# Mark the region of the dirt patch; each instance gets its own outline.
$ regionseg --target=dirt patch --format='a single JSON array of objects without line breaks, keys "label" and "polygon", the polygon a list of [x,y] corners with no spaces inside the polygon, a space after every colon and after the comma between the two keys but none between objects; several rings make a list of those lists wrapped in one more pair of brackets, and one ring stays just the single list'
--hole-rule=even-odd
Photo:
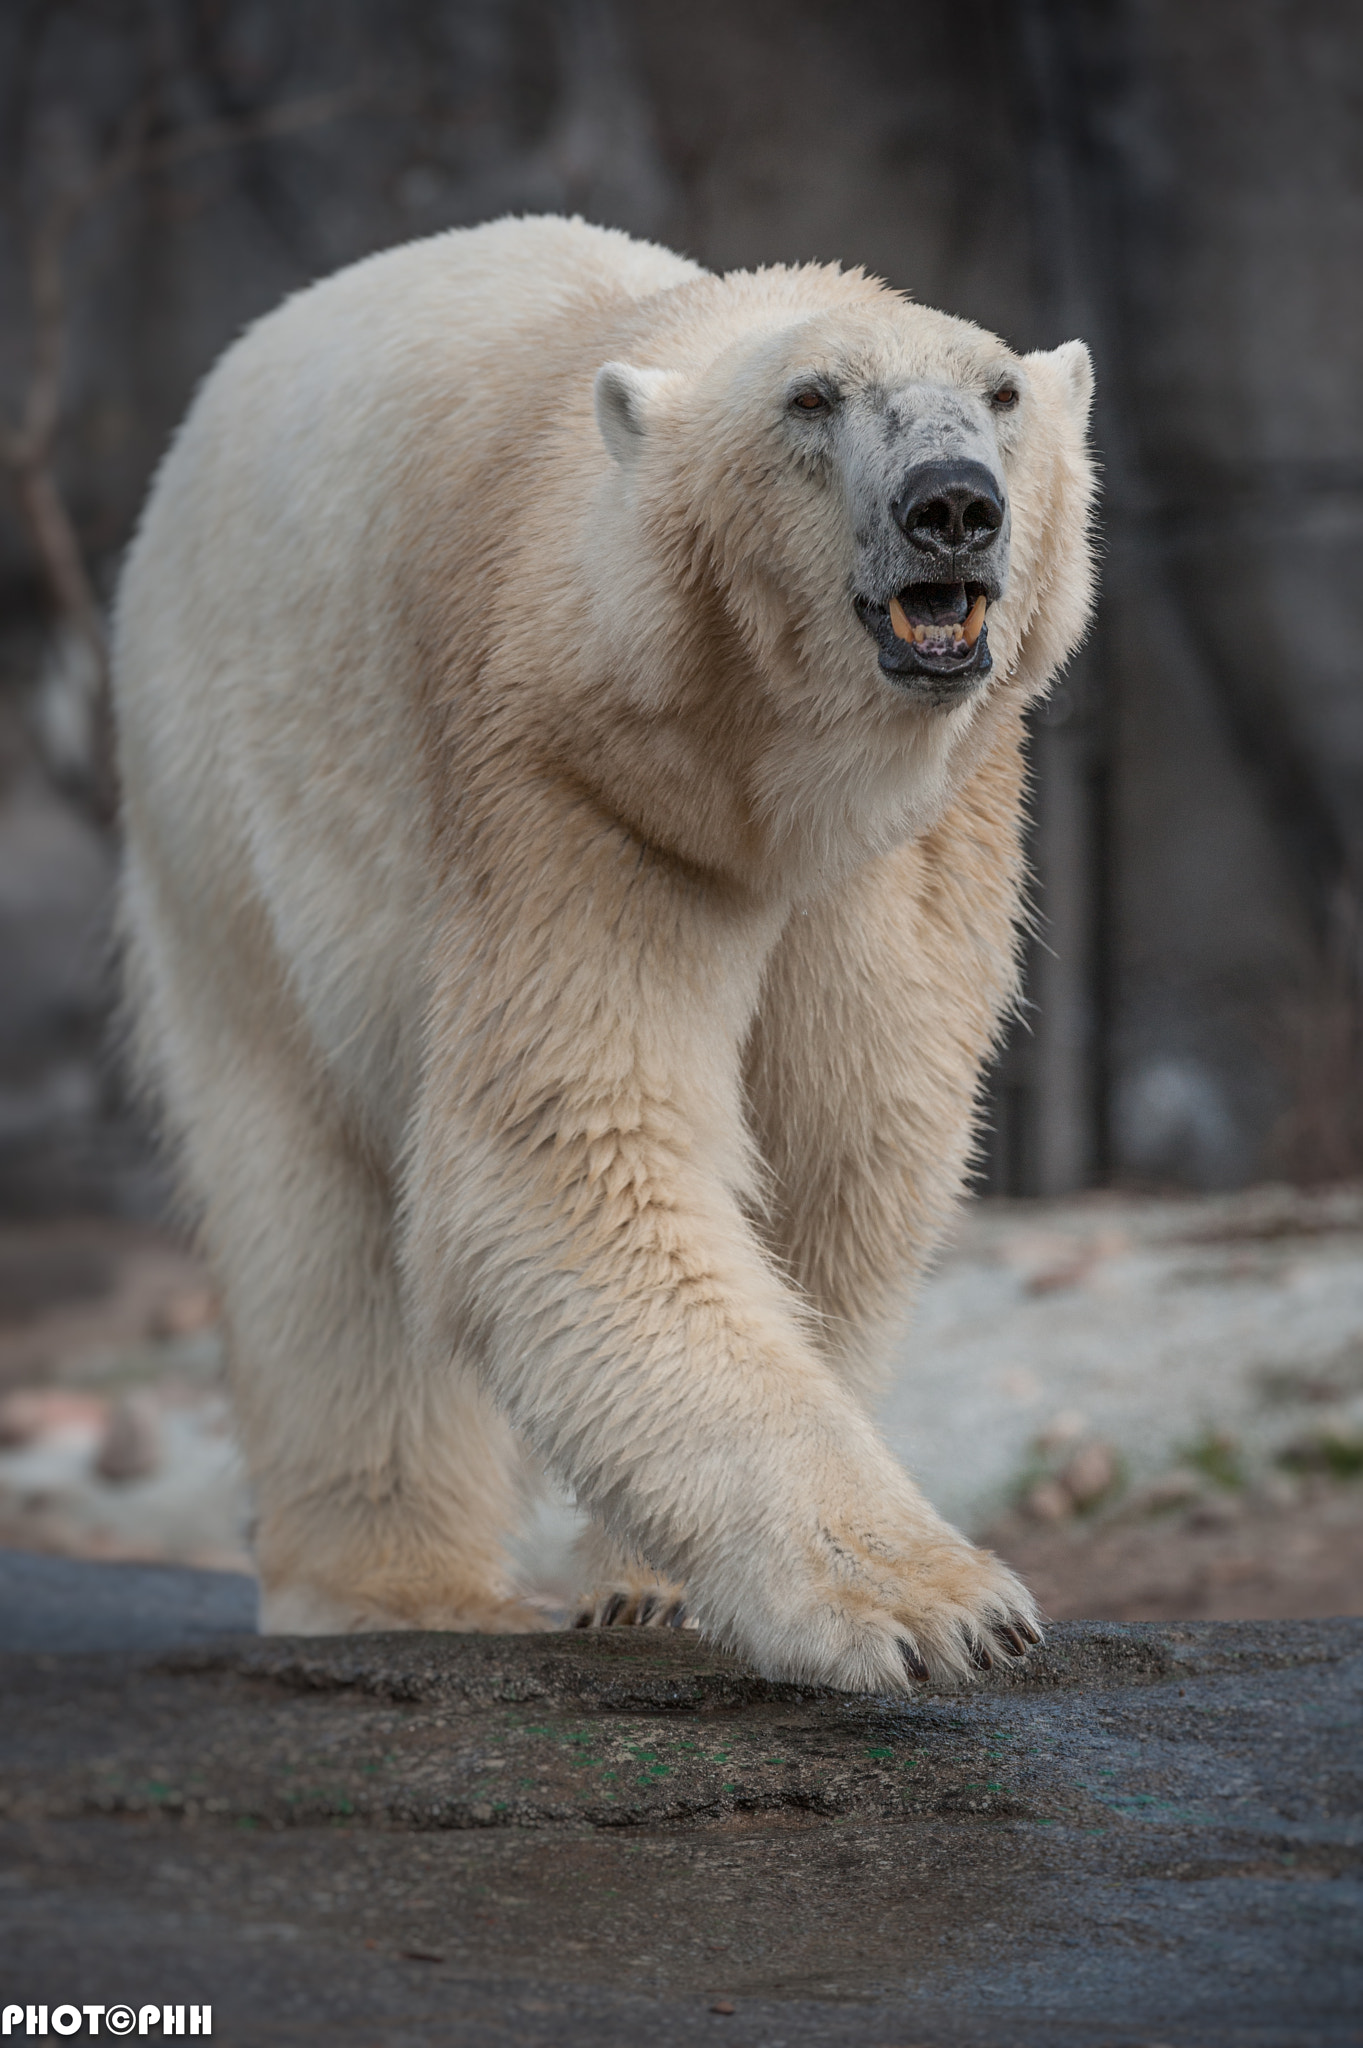
[{"label": "dirt patch", "polygon": [[1295,1499],[1276,1502],[1262,1497],[1210,1499],[1185,1512],[1141,1520],[1090,1521],[1080,1516],[1058,1528],[1042,1528],[1012,1516],[986,1533],[986,1540],[1027,1578],[1047,1614],[1061,1620],[1099,1615],[1117,1620],[1301,1618],[1363,1615],[1363,1485],[1320,1482],[1304,1487]]},{"label": "dirt patch", "polygon": [[1099,1614],[1120,1622],[1159,1622],[1163,1620],[1280,1620],[1363,1613],[1363,1488],[1356,1484],[1314,1486],[1298,1499],[1281,1503],[1259,1499],[1212,1501],[1188,1513],[1144,1522],[1090,1523],[1079,1518],[1061,1528],[1036,1528],[1014,1517],[986,1532],[986,1541],[1025,1577],[1048,1615],[1063,1621]]}]

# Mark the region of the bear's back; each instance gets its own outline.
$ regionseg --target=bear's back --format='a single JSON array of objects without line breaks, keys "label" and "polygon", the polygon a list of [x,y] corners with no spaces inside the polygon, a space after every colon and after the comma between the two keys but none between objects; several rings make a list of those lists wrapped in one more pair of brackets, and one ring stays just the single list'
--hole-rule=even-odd
[{"label": "bear's back", "polygon": [[333,624],[357,575],[383,564],[397,506],[439,502],[447,516],[451,498],[514,490],[506,449],[533,445],[533,412],[553,399],[555,358],[568,359],[630,314],[631,303],[706,275],[695,265],[662,249],[576,219],[529,216],[461,229],[378,253],[300,292],[250,327],[225,353],[205,381],[162,465],[129,558],[121,593],[122,639],[134,628],[153,557],[154,609],[163,627],[185,601],[201,600],[190,637],[202,644],[205,606],[226,611],[230,639],[238,600],[248,595],[255,632],[290,637],[304,590],[325,591]]},{"label": "bear's back", "polygon": [[[248,329],[217,363],[199,392],[161,470],[143,524],[155,522],[164,499],[179,495],[190,469],[197,504],[218,487],[252,492],[258,509],[306,473],[315,479],[320,465],[344,463],[353,491],[357,456],[371,463],[377,442],[387,434],[389,447],[421,432],[434,413],[444,422],[467,401],[470,413],[486,413],[488,392],[506,388],[519,354],[544,350],[546,336],[570,340],[628,310],[628,303],[705,275],[697,266],[663,249],[575,219],[528,216],[453,231],[377,253],[297,293]],[[218,502],[214,522],[231,508]]]},{"label": "bear's back", "polygon": [[415,322],[418,330],[455,334],[463,350],[502,346],[527,329],[537,332],[565,320],[571,324],[609,311],[622,297],[643,298],[707,274],[698,265],[656,245],[634,240],[620,230],[597,227],[577,217],[508,217],[473,228],[457,229],[376,253],[298,293],[254,326],[238,347],[248,349],[256,336],[277,345],[276,330],[315,331],[315,324],[368,315],[370,320]]}]

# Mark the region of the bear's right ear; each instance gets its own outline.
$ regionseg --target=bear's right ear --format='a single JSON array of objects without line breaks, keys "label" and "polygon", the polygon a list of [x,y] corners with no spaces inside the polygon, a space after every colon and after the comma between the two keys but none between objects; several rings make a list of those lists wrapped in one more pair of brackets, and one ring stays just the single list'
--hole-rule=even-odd
[{"label": "bear's right ear", "polygon": [[1082,429],[1087,426],[1091,409],[1094,389],[1094,370],[1090,352],[1082,341],[1072,340],[1050,351],[1038,351],[1023,359],[1029,362],[1044,363],[1060,375],[1062,391],[1068,400],[1073,416]]},{"label": "bear's right ear", "polygon": [[647,434],[649,414],[660,387],[672,380],[672,373],[657,369],[643,369],[615,361],[605,364],[597,373],[594,386],[594,402],[596,421],[606,447],[617,463],[627,466],[637,458]]}]

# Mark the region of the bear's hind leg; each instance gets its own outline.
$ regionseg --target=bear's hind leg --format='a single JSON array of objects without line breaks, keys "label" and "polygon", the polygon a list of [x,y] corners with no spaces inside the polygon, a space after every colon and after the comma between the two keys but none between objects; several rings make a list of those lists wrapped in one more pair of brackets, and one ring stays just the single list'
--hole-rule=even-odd
[{"label": "bear's hind leg", "polygon": [[523,1506],[524,1478],[517,1440],[456,1359],[419,1356],[405,1328],[393,1256],[387,1186],[347,1145],[342,1130],[295,1116],[291,1128],[282,1121],[268,1198],[264,1173],[255,1184],[253,1226],[226,1216],[220,1192],[210,1213],[210,1232],[228,1306],[234,1391],[256,1499],[262,1630],[271,1633],[429,1629],[503,1631],[543,1627],[543,1620],[516,1596],[503,1545]]},{"label": "bear's hind leg", "polygon": [[517,1630],[544,1626],[543,1617],[518,1598],[503,1542],[524,1509],[523,1455],[512,1431],[453,1357],[424,1355],[414,1347],[402,1311],[388,1177],[339,1104],[324,1071],[262,995],[251,1027],[232,1011],[231,991],[157,971],[156,949],[140,934],[144,985],[155,985],[142,1019],[155,1030],[155,1065],[192,1190],[202,1209],[201,1235],[225,1305],[232,1394],[254,1500],[261,1625],[266,1632],[326,1633],[413,1628]]},{"label": "bear's hind leg", "polygon": [[386,1192],[357,1162],[316,1156],[335,1146],[335,1134],[313,1132],[314,1157],[304,1166],[296,1145],[289,1175],[250,1238],[223,1224],[221,1200],[214,1205],[214,1252],[229,1309],[233,1385],[255,1495],[262,1629],[266,1632],[329,1633],[398,1629],[519,1630],[543,1625],[512,1587],[502,1541],[521,1507],[520,1453],[511,1432],[455,1361],[415,1358],[403,1326],[387,1233]]}]

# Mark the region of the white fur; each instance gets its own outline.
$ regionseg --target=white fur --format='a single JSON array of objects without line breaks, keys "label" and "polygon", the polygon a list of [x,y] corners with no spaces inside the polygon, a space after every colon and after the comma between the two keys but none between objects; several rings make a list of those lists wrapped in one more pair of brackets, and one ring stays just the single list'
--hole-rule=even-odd
[{"label": "white fur", "polygon": [[[899,1300],[939,1234],[964,1170],[977,1071],[1013,989],[1020,711],[1077,639],[1089,606],[1087,392],[1079,346],[1019,360],[990,336],[831,269],[712,279],[677,257],[578,222],[528,219],[452,234],[376,257],[293,299],[231,349],[202,391],[158,479],[120,596],[116,662],[128,845],[121,915],[141,1064],[160,1098],[226,1299],[236,1403],[257,1497],[265,1627],[529,1626],[502,1549],[527,1485],[524,1445],[574,1487],[621,1552],[684,1584],[700,1621],[773,1672],[855,1686],[903,1687],[905,1646],[945,1673],[1030,1599],[1009,1573],[942,1523],[879,1441],[862,1405]],[[887,683],[849,599],[860,566],[851,505],[868,483],[881,401],[994,452],[1012,498],[1012,574],[990,623],[996,677],[971,701],[934,710]],[[788,410],[791,378],[835,378],[847,403],[821,443]],[[995,426],[986,396],[1001,366],[1026,389],[1018,418]]]}]

